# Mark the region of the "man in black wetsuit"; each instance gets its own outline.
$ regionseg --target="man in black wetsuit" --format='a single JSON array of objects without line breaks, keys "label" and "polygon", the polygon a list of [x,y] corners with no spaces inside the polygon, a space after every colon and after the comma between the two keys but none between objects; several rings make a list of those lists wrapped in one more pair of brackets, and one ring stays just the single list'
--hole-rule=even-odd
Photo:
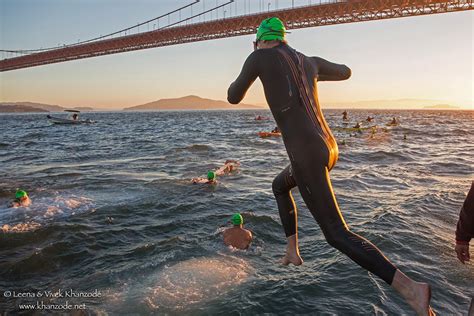
[{"label": "man in black wetsuit", "polygon": [[470,189],[461,209],[457,225],[456,232],[456,245],[455,250],[458,258],[463,264],[467,261],[470,261],[469,244],[470,240],[474,237],[474,181],[472,181]]},{"label": "man in black wetsuit", "polygon": [[274,180],[272,186],[288,243],[283,263],[298,265],[303,263],[298,251],[297,222],[297,209],[291,194],[291,189],[297,186],[305,203],[322,230],[329,244],[344,253],[361,266],[375,274],[391,285],[400,293],[419,315],[428,315],[432,313],[429,303],[431,292],[428,284],[413,281],[398,269],[370,242],[349,230],[340,211],[331,186],[329,175],[338,158],[338,149],[337,144],[322,114],[317,97],[317,81],[335,81],[348,79],[351,75],[350,69],[344,65],[335,64],[318,57],[308,57],[290,47],[284,39],[286,31],[282,22],[276,17],[265,19],[259,27],[253,53],[249,55],[238,78],[230,86],[228,92],[228,101],[233,104],[238,104],[258,76],[263,85],[266,98],[276,122],[281,131],[286,149],[291,163]]}]

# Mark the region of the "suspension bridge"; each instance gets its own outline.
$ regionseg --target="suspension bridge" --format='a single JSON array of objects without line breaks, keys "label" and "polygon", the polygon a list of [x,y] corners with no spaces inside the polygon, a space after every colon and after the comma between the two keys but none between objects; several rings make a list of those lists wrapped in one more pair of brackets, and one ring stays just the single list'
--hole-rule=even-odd
[{"label": "suspension bridge", "polygon": [[8,56],[0,61],[0,71],[7,71],[55,63],[158,47],[253,34],[261,21],[268,17],[277,16],[284,21],[287,29],[294,29],[377,20],[445,13],[472,10],[474,6],[473,0],[453,0],[449,1],[429,0],[326,0],[292,1],[285,7],[279,7],[279,0],[231,0],[217,1],[196,0],[186,5],[147,21],[104,35],[79,42],[38,49],[0,49],[0,52]]}]

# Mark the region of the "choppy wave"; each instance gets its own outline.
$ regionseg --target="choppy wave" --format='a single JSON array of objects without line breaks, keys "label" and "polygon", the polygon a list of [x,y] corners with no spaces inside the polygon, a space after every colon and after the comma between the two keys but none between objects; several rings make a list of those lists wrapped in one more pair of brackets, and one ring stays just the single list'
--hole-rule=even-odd
[{"label": "choppy wave", "polygon": [[[281,266],[278,262],[285,250],[285,238],[271,188],[272,179],[289,163],[282,139],[260,139],[256,132],[273,130],[275,121],[254,121],[256,115],[271,116],[269,111],[208,111],[204,112],[87,113],[97,124],[85,126],[50,126],[43,114],[0,116],[0,288],[10,290],[71,288],[84,291],[99,290],[103,297],[73,301],[86,303],[91,314],[129,315],[134,314],[316,314],[379,315],[410,314],[410,308],[385,283],[356,265],[348,258],[330,247],[295,188],[293,193],[298,209],[300,249],[306,264],[298,268]],[[460,207],[473,177],[474,155],[473,117],[461,111],[350,111],[351,124],[374,115],[377,132],[333,129],[339,144],[340,158],[331,175],[334,191],[346,220],[351,229],[372,241],[401,269],[417,280],[431,283],[433,290],[433,307],[441,314],[466,314],[472,293],[473,268],[458,262],[453,253],[454,232]],[[227,249],[222,242],[222,232],[235,212],[243,213],[246,227],[256,236],[249,250]],[[221,166],[226,159],[237,159],[242,163],[239,172],[220,178],[216,186],[191,185],[189,180]],[[17,187],[27,190],[33,202],[30,207],[8,208]],[[15,313],[27,299],[5,299],[1,298],[0,310]],[[340,110],[325,113],[330,127],[343,127]],[[388,128],[384,125],[395,115],[402,125]]]}]

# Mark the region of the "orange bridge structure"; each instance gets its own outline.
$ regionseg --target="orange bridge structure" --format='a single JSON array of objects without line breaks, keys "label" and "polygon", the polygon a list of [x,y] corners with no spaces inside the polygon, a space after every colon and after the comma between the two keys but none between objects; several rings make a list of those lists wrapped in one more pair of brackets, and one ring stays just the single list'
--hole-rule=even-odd
[{"label": "orange bridge structure", "polygon": [[[79,59],[172,45],[244,35],[254,34],[260,22],[265,18],[276,15],[284,21],[288,29],[296,29],[310,27],[396,18],[470,10],[474,8],[473,0],[455,0],[449,1],[427,0],[350,0],[343,1],[342,0],[311,5],[218,19],[210,21],[194,23],[187,23],[203,13],[183,19],[178,23],[154,30],[135,34],[101,39],[49,49],[26,51],[3,51],[26,55],[0,60],[0,71],[7,71]],[[233,0],[221,6],[228,5],[234,2]]]}]

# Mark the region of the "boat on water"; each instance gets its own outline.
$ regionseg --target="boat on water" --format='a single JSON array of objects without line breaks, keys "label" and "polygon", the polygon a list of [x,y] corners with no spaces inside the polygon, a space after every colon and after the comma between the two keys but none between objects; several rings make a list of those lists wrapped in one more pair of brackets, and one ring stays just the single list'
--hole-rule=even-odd
[{"label": "boat on water", "polygon": [[88,124],[95,123],[95,121],[89,119],[85,120],[81,120],[80,117],[80,111],[76,110],[66,110],[64,111],[69,113],[70,114],[66,116],[68,117],[56,117],[49,115],[47,115],[47,117],[51,123],[56,124],[67,124],[71,125],[78,124]]}]

